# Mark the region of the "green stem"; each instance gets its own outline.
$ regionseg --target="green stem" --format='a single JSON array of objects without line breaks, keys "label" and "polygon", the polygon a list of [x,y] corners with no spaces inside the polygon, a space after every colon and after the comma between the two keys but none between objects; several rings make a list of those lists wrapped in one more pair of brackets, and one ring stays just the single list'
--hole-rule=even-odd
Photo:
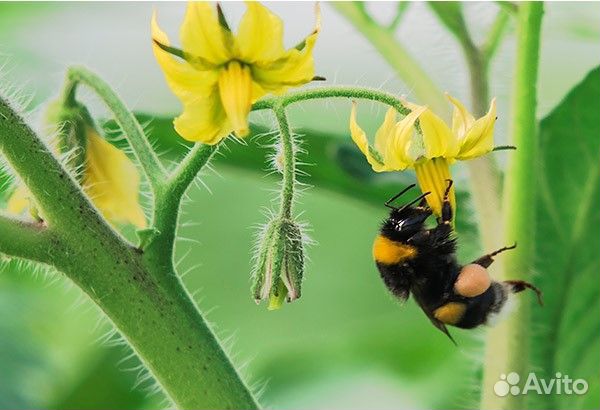
[{"label": "green stem", "polygon": [[103,311],[137,354],[168,397],[179,408],[187,409],[208,408],[257,408],[257,404],[196,307],[174,271],[172,264],[172,248],[156,246],[147,251],[137,249],[118,235],[97,212],[70,175],[35,134],[4,100],[0,98],[0,149],[34,197],[48,226],[41,232],[34,226],[0,218],[0,237],[12,240],[0,240],[0,252],[13,256],[28,257],[51,264],[61,271],[82,289]]},{"label": "green stem", "polygon": [[[535,246],[534,229],[535,213],[536,175],[532,171],[532,164],[536,163],[538,139],[536,126],[537,88],[541,25],[543,12],[543,2],[526,2],[520,4],[518,9],[517,52],[513,93],[513,111],[512,132],[513,144],[519,148],[511,157],[507,169],[504,196],[504,204],[506,212],[505,227],[507,243],[517,241],[519,245],[517,249],[505,257],[505,266],[504,279],[518,277],[525,280],[530,278]],[[530,304],[522,301],[515,312],[501,325],[488,331],[481,409],[519,409],[525,407],[525,395],[509,395],[501,399],[493,393],[493,385],[501,373],[516,372],[523,378],[529,371],[529,360]]]},{"label": "green stem", "polygon": [[67,104],[74,100],[74,96],[77,88],[78,83],[84,84],[96,92],[113,114],[117,122],[123,131],[138,161],[150,183],[153,190],[159,190],[166,173],[155,152],[147,139],[141,126],[135,117],[127,108],[119,97],[105,81],[84,67],[71,67],[68,71],[63,95]]},{"label": "green stem", "polygon": [[168,178],[167,183],[156,195],[153,215],[152,226],[155,231],[154,236],[146,245],[144,249],[147,254],[154,255],[154,263],[167,269],[171,268],[172,255],[176,237],[181,199],[187,189],[200,171],[209,161],[217,150],[218,145],[209,145],[197,143]]},{"label": "green stem", "polygon": [[[501,209],[501,174],[494,156],[485,156],[468,162],[469,175],[472,198],[477,214],[478,225],[483,247],[487,251],[500,248],[502,244],[503,221]],[[469,71],[472,107],[476,117],[484,115],[487,111],[490,99],[489,90],[488,68],[490,61],[486,59],[484,55],[473,43],[470,39],[461,43]],[[500,270],[500,264],[496,264],[491,273],[495,276],[496,271]]]},{"label": "green stem", "polygon": [[339,86],[322,87],[287,93],[282,96],[273,96],[264,98],[256,102],[252,107],[253,111],[268,109],[273,109],[277,106],[285,107],[291,104],[298,102],[315,99],[332,98],[348,98],[365,99],[382,103],[394,107],[401,115],[407,115],[411,111],[402,102],[400,99],[389,93],[373,89],[355,87]]},{"label": "green stem", "polygon": [[283,176],[280,209],[280,217],[287,219],[291,219],[296,177],[295,175],[296,171],[294,144],[285,109],[283,105],[275,105],[274,110],[279,128],[282,154],[283,158]]},{"label": "green stem", "polygon": [[509,21],[509,13],[501,8],[498,12],[490,30],[484,42],[481,47],[481,51],[484,57],[484,61],[489,63],[493,58],[497,51],[506,32],[507,25]]},{"label": "green stem", "polygon": [[394,33],[399,26],[407,10],[411,3],[410,1],[400,0],[397,5],[396,9],[396,13],[393,19],[390,23],[386,28],[389,31]]},{"label": "green stem", "polygon": [[19,175],[35,199],[36,204],[41,208],[44,219],[48,224],[50,229],[59,229],[64,232],[77,236],[79,232],[88,230],[89,224],[94,224],[98,237],[107,238],[117,235],[96,211],[73,178],[61,165],[48,148],[5,100],[0,97],[0,148],[13,168]]},{"label": "green stem", "polygon": [[200,143],[196,143],[192,149],[184,158],[170,176],[168,180],[167,185],[171,191],[178,193],[180,197],[197,176],[197,175],[215,153],[217,149],[218,145],[209,145]]},{"label": "green stem", "polygon": [[[501,191],[500,183],[501,175],[496,162],[492,156],[473,159],[468,162],[472,200],[477,211],[478,226],[484,249],[491,250],[501,247],[502,235],[503,230],[500,203]],[[486,113],[489,100],[489,90],[488,69],[490,61],[482,51],[475,45],[468,31],[460,3],[442,2],[430,2],[430,7],[435,12],[442,24],[454,35],[461,47],[468,66],[472,105],[475,116],[481,116]],[[489,36],[498,37],[501,33],[497,27]],[[493,268],[492,275],[501,267],[498,262]]]},{"label": "green stem", "polygon": [[51,259],[52,234],[40,223],[32,223],[16,220],[0,214],[0,252],[12,256],[31,260],[44,263],[49,263]]}]

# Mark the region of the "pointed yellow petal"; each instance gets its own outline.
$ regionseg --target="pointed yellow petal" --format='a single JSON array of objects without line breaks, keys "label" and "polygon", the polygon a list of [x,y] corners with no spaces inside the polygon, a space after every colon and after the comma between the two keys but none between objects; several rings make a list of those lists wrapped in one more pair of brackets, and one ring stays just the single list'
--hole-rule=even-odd
[{"label": "pointed yellow petal", "polygon": [[221,65],[232,58],[232,37],[231,33],[223,28],[219,22],[215,7],[210,3],[202,1],[189,1],[188,5],[180,33],[181,41],[185,52],[204,59],[216,65]]},{"label": "pointed yellow petal", "polygon": [[374,150],[369,145],[365,132],[359,126],[356,120],[356,104],[357,103],[353,102],[351,113],[350,122],[350,126],[351,136],[353,140],[358,147],[365,156],[375,172],[391,171],[392,169],[388,168],[387,166],[380,162],[372,155],[371,150]]},{"label": "pointed yellow petal", "polygon": [[384,149],[384,162],[389,164],[399,170],[403,170],[414,165],[414,158],[410,155],[412,147],[415,123],[419,117],[426,109],[426,107],[419,107],[412,111],[404,118],[395,125],[394,136],[389,142],[388,146]]},{"label": "pointed yellow petal", "polygon": [[[422,140],[420,144],[422,151],[422,156],[429,159],[439,157],[454,156],[458,149],[456,138],[445,122],[438,116],[426,107],[419,116],[419,121],[422,132]],[[414,111],[424,107],[404,100],[403,104]]]},{"label": "pointed yellow petal", "polygon": [[[442,205],[445,191],[448,185],[448,181],[451,177],[448,161],[444,158],[436,158],[431,160],[426,160],[418,164],[415,168],[418,183],[423,193],[428,192],[432,192],[426,198],[428,204],[436,216],[441,216]],[[449,200],[455,215],[456,213],[456,204],[454,187],[452,187],[449,193]]]},{"label": "pointed yellow petal", "polygon": [[494,142],[493,139],[494,126],[496,121],[496,101],[494,97],[491,103],[488,113],[474,122],[472,126],[467,132],[461,143],[460,150],[456,157],[461,160],[474,158],[485,154],[492,151]]},{"label": "pointed yellow petal", "polygon": [[219,92],[222,104],[229,120],[235,132],[238,137],[245,137],[249,132],[248,120],[247,118],[250,111],[253,99],[253,87],[250,69],[247,65],[243,65],[236,61],[232,61],[221,72],[219,76]]},{"label": "pointed yellow petal", "polygon": [[140,228],[145,227],[146,223],[145,217],[138,200],[140,179],[137,169],[124,153],[100,137],[91,127],[87,129],[86,164],[83,178],[85,191],[103,215],[112,222],[123,223],[130,223]]},{"label": "pointed yellow petal", "polygon": [[[181,99],[192,98],[199,93],[201,95],[209,93],[216,83],[218,78],[218,71],[198,71],[187,62],[176,58],[174,56],[160,48],[154,41],[152,45],[155,57],[165,75],[167,82],[173,93]],[[153,13],[151,25],[153,39],[164,45],[169,46],[170,44],[168,37],[160,28],[157,22],[156,13]]]},{"label": "pointed yellow petal", "polygon": [[287,51],[279,58],[275,60],[256,61],[252,67],[252,74],[254,81],[260,84],[265,91],[278,94],[285,92],[290,87],[299,86],[311,81],[315,75],[313,51],[320,29],[320,11],[317,3],[316,18],[316,25],[312,33],[298,46]]},{"label": "pointed yellow petal", "polygon": [[283,24],[280,18],[272,13],[265,7],[259,3],[254,1],[246,2],[247,10],[240,23],[236,40],[240,57],[244,62],[251,63],[258,62],[263,63],[275,60],[283,56],[285,51],[283,41]]},{"label": "pointed yellow petal", "polygon": [[465,107],[461,102],[450,95],[446,93],[446,96],[454,106],[453,116],[452,121],[452,131],[457,137],[459,141],[462,141],[467,132],[467,130],[471,128],[475,120],[473,116]]},{"label": "pointed yellow petal", "polygon": [[393,107],[390,107],[386,113],[384,121],[376,133],[374,141],[374,148],[380,153],[385,154],[389,139],[391,139],[395,133],[395,129],[397,113]]},{"label": "pointed yellow petal", "polygon": [[426,110],[421,114],[420,119],[421,128],[423,132],[423,140],[426,158],[433,158],[447,156],[454,156],[454,152],[448,149],[456,147],[456,138],[450,129],[444,121],[430,110]]},{"label": "pointed yellow petal", "polygon": [[200,142],[212,145],[216,144],[231,133],[233,129],[229,120],[224,110],[218,90],[215,89],[213,92],[205,97],[199,97],[186,101],[184,105],[184,109],[181,115],[174,119],[174,124],[175,130],[185,139],[189,141]]}]

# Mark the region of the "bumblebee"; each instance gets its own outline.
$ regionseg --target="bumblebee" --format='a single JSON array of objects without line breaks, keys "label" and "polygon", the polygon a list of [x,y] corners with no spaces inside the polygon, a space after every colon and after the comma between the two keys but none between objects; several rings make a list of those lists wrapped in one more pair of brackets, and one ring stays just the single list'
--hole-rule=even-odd
[{"label": "bumblebee", "polygon": [[448,180],[448,185],[444,195],[441,215],[437,220],[436,227],[428,228],[424,223],[433,214],[426,201],[427,192],[401,207],[394,207],[392,203],[415,186],[411,185],[387,201],[384,205],[391,209],[389,216],[382,224],[379,235],[375,239],[373,247],[373,256],[381,276],[386,286],[393,295],[405,302],[411,293],[415,300],[433,324],[455,343],[447,328],[447,324],[468,330],[484,324],[493,324],[495,318],[509,307],[511,295],[529,288],[536,293],[540,304],[542,304],[542,292],[530,283],[519,280],[511,280],[500,282],[491,280],[487,270],[498,254],[516,248],[516,243],[483,256],[464,266],[458,264],[456,256],[456,239],[451,222],[453,213],[448,196],[453,181]]}]

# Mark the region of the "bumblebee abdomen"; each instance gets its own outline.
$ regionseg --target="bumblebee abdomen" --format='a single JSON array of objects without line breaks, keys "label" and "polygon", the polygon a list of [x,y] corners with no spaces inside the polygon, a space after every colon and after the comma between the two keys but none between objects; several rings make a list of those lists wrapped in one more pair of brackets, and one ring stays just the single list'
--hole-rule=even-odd
[{"label": "bumblebee abdomen", "polygon": [[373,258],[378,265],[394,265],[399,264],[416,257],[417,255],[417,249],[414,247],[405,243],[394,241],[382,235],[378,235],[375,239],[373,246]]}]

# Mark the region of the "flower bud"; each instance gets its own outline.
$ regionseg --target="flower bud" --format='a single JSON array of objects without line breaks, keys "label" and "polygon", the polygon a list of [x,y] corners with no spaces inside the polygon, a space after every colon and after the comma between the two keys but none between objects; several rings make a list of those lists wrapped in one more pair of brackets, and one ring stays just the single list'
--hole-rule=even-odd
[{"label": "flower bud", "polygon": [[[62,158],[64,163],[81,185],[85,192],[105,218],[113,223],[130,224],[143,229],[146,223],[145,217],[139,201],[140,183],[140,176],[135,166],[125,153],[104,139],[101,135],[86,107],[75,101],[65,103],[62,99],[50,104],[47,109],[45,119],[50,132],[56,136],[51,143],[51,149]],[[8,204],[9,211],[19,215],[28,208],[34,219],[44,219],[37,214],[37,208],[25,186],[21,185],[13,193]]]},{"label": "flower bud", "polygon": [[284,300],[291,302],[301,297],[301,286],[304,269],[304,258],[302,229],[292,220],[278,217],[271,220],[265,227],[260,236],[255,268],[252,291],[257,304],[262,300],[269,299],[268,310],[274,310],[280,308]]}]

